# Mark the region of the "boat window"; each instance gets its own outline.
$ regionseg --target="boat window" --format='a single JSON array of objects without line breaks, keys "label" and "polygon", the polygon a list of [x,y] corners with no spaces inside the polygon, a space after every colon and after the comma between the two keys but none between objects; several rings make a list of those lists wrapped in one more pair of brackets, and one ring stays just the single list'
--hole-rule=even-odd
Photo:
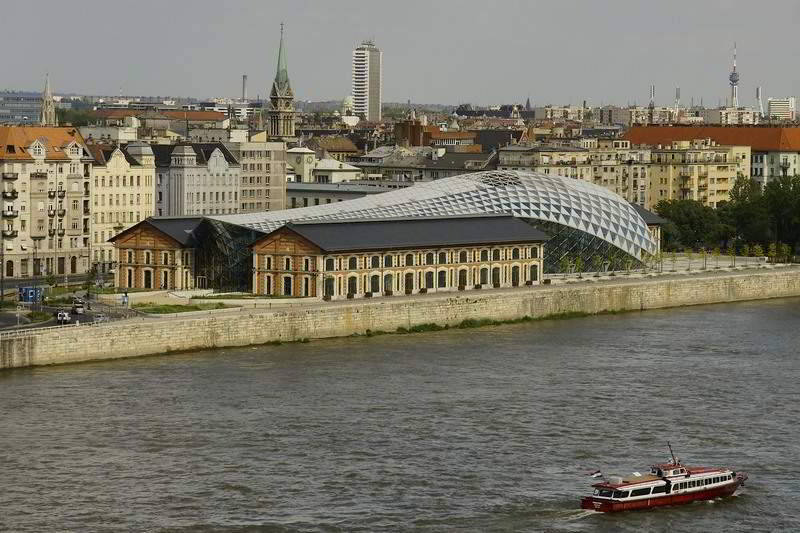
[{"label": "boat window", "polygon": [[644,488],[640,489],[636,489],[631,491],[631,497],[641,496],[650,494],[651,489],[649,488]]},{"label": "boat window", "polygon": [[598,496],[601,497],[605,497],[609,498],[613,496],[613,491],[609,489],[600,489],[599,492]]},{"label": "boat window", "polygon": [[709,478],[708,477],[705,481],[705,485],[711,484],[712,480]]},{"label": "boat window", "polygon": [[618,491],[614,491],[613,498],[621,499],[622,498],[626,498],[628,497],[629,491],[620,491],[616,490]]},{"label": "boat window", "polygon": [[677,489],[680,490],[685,489],[686,485],[686,483],[684,482],[678,484]]},{"label": "boat window", "polygon": [[666,491],[666,485],[662,486],[653,487],[652,492],[652,494],[665,493]]}]

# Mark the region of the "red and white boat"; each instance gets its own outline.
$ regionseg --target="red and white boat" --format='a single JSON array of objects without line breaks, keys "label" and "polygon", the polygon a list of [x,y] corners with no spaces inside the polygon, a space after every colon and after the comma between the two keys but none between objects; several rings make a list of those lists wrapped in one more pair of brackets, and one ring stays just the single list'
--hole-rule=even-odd
[{"label": "red and white boat", "polygon": [[581,508],[600,512],[611,512],[642,509],[668,505],[676,505],[730,496],[741,486],[748,477],[746,473],[733,471],[725,468],[686,466],[676,459],[670,446],[672,462],[652,465],[648,474],[634,472],[632,476],[626,478],[611,476],[601,482],[593,484],[594,493],[581,499]]}]

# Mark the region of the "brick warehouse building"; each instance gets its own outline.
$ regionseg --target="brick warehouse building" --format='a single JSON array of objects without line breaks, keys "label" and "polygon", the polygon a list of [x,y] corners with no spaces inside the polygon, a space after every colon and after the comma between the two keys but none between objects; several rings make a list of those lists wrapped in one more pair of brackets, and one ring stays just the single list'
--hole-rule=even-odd
[{"label": "brick warehouse building", "polygon": [[414,219],[395,219],[289,223],[257,240],[253,245],[253,293],[262,295],[303,297],[350,298],[460,290],[489,287],[508,287],[539,284],[542,271],[543,245],[548,236],[530,225],[510,215],[478,215]]}]

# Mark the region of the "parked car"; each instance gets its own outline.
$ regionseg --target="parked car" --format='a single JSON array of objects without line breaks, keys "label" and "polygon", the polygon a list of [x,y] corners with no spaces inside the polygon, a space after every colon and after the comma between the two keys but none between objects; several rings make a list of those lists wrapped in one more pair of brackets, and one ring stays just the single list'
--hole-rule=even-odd
[{"label": "parked car", "polygon": [[72,313],[75,314],[84,314],[85,312],[85,306],[82,300],[77,299],[73,301],[72,309]]},{"label": "parked car", "polygon": [[57,320],[59,324],[67,324],[71,322],[71,317],[69,313],[63,310],[57,312]]},{"label": "parked car", "polygon": [[109,320],[108,316],[104,314],[100,313],[95,315],[93,321],[96,323],[108,322]]}]

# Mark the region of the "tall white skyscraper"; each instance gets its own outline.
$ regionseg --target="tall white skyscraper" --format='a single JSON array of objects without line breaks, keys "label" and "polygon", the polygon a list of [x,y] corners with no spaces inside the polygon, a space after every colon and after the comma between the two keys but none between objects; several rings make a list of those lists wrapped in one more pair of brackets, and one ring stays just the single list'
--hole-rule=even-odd
[{"label": "tall white skyscraper", "polygon": [[353,51],[352,68],[352,84],[353,112],[358,115],[363,114],[368,121],[381,121],[382,85],[382,53],[371,40],[366,40]]}]

